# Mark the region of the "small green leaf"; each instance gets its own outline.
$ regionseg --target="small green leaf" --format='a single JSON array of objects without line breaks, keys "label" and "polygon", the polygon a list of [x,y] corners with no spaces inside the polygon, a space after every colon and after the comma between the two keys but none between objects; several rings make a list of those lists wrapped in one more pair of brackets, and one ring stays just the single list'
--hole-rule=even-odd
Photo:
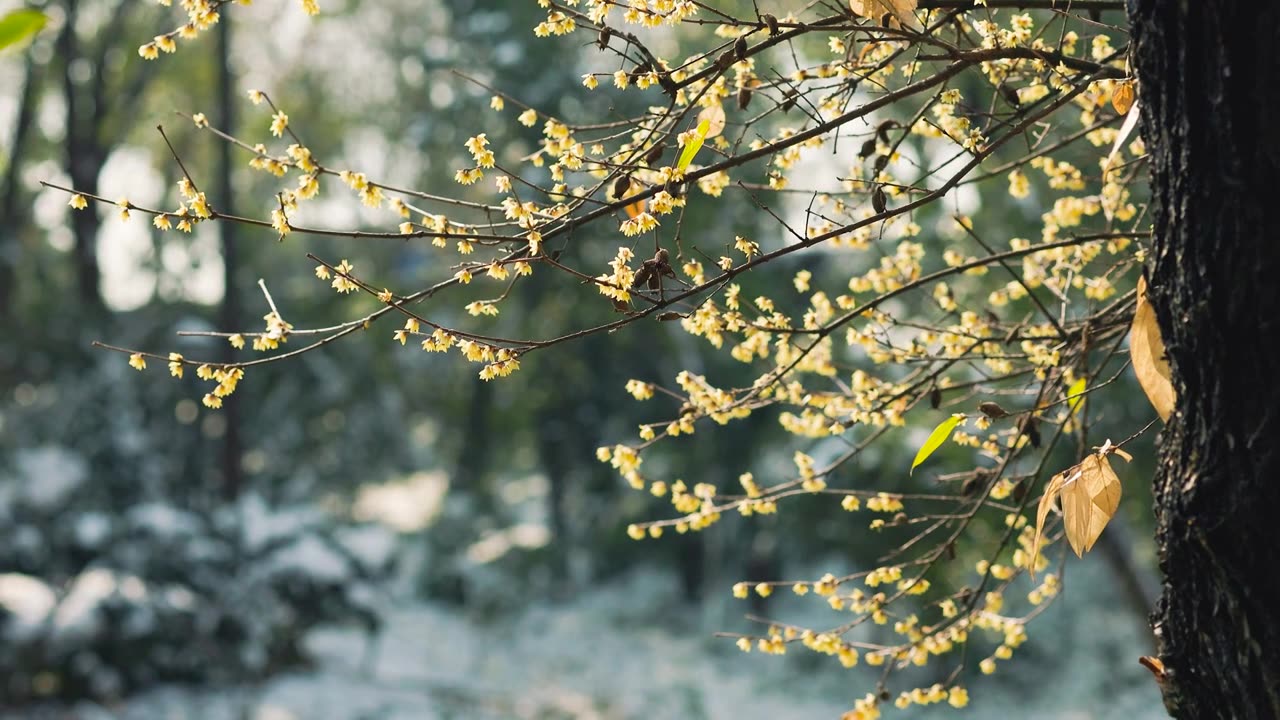
[{"label": "small green leaf", "polygon": [[1071,413],[1074,414],[1077,409],[1084,401],[1084,396],[1087,385],[1086,378],[1082,377],[1074,382],[1068,389],[1067,394],[1067,401]]},{"label": "small green leaf", "polygon": [[0,18],[0,49],[19,43],[33,36],[43,28],[47,21],[47,17],[39,11],[30,9],[23,9],[10,12]]},{"label": "small green leaf", "polygon": [[949,438],[956,427],[966,419],[966,414],[958,413],[940,423],[931,433],[924,444],[917,453],[911,467],[911,472],[921,464]]},{"label": "small green leaf", "polygon": [[676,169],[678,172],[683,173],[687,168],[698,151],[701,147],[710,129],[710,121],[704,118],[698,125],[696,129],[695,134],[686,144],[680,156]]}]

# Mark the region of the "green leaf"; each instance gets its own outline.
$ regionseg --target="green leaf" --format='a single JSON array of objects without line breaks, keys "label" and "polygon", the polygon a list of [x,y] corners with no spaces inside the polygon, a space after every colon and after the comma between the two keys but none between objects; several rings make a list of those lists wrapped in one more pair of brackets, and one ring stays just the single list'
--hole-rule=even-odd
[{"label": "green leaf", "polygon": [[1067,395],[1067,401],[1071,413],[1074,414],[1077,409],[1084,401],[1084,396],[1087,385],[1086,378],[1082,377],[1077,380],[1068,388]]},{"label": "green leaf", "polygon": [[676,170],[681,173],[685,171],[698,151],[701,147],[710,129],[710,121],[704,118],[698,125],[696,129],[695,134],[686,144],[677,163]]},{"label": "green leaf", "polygon": [[11,11],[0,18],[0,49],[19,43],[33,36],[45,26],[47,18],[44,14],[36,10],[26,9]]},{"label": "green leaf", "polygon": [[958,413],[940,423],[931,433],[924,444],[917,453],[911,467],[911,472],[921,464],[949,438],[956,427],[966,419],[966,414]]}]

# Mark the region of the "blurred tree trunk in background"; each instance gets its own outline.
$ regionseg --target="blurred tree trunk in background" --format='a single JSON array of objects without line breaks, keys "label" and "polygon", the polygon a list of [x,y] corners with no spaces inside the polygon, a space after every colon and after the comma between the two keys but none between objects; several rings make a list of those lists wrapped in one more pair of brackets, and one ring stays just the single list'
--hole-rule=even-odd
[{"label": "blurred tree trunk in background", "polygon": [[4,227],[0,227],[0,321],[9,321],[14,314],[12,304],[16,294],[17,268],[23,252],[22,233],[29,225],[29,204],[22,189],[19,171],[30,140],[29,135],[37,104],[40,70],[32,54],[28,51],[25,66],[23,90],[19,98],[4,176],[0,181],[0,218],[4,218]]},{"label": "blurred tree trunk in background", "polygon": [[[79,72],[91,73],[91,82],[101,83],[101,66],[93,67],[82,57],[76,27],[80,0],[64,0],[64,26],[60,32],[57,51],[63,62],[63,85],[65,105],[65,166],[73,187],[81,191],[97,193],[97,180],[107,154],[97,141],[98,130],[102,123],[103,108],[95,102],[97,93],[86,97],[83,78],[76,77]],[[101,221],[94,203],[88,209],[70,214],[74,242],[74,258],[79,304],[83,313],[96,313],[102,310],[99,269],[96,256],[96,240]]]},{"label": "blurred tree trunk in background", "polygon": [[[228,500],[234,500],[241,493],[243,480],[240,460],[242,453],[239,412],[239,396],[234,393],[224,399],[223,413],[226,419],[226,431],[223,437],[220,458],[222,496]],[[217,79],[216,102],[219,126],[232,135],[237,132],[235,105],[235,80],[231,64],[230,39],[230,19],[225,19],[218,24],[216,49],[217,57]],[[228,329],[241,327],[235,276],[239,261],[237,245],[237,223],[217,223],[220,236],[223,270],[224,293],[217,326]],[[220,212],[235,214],[233,175],[230,143],[218,142],[216,159],[217,191],[215,206]],[[222,343],[221,351],[224,361],[232,361],[233,349],[228,343]]]},{"label": "blurred tree trunk in background", "polygon": [[1275,212],[1274,182],[1280,175],[1280,131],[1274,111],[1280,110],[1280,4],[1240,3],[1229,0],[1130,0],[1145,138],[1152,163],[1155,243],[1149,267],[1152,298],[1168,351],[1179,402],[1164,434],[1155,484],[1158,547],[1164,580],[1163,596],[1153,620],[1166,673],[1162,684],[1167,708],[1176,718],[1280,718],[1280,546],[1274,530],[1280,517],[1280,386],[1275,375],[1280,337],[1280,215]]}]

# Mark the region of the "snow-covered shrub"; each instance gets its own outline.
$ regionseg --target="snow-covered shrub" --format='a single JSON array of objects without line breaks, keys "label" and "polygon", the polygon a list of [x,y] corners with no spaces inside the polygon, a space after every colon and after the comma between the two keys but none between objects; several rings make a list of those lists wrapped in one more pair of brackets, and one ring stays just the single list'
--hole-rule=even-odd
[{"label": "snow-covered shrub", "polygon": [[104,510],[95,493],[84,490],[93,483],[93,472],[68,449],[50,447],[21,453],[0,478],[0,706],[49,697],[113,698],[160,681],[225,682],[259,676],[305,661],[300,640],[308,630],[322,623],[356,623],[373,639],[379,630],[380,585],[392,569],[396,545],[394,533],[379,526],[345,524],[311,506],[272,508],[257,494],[207,513],[155,499],[123,510]]}]

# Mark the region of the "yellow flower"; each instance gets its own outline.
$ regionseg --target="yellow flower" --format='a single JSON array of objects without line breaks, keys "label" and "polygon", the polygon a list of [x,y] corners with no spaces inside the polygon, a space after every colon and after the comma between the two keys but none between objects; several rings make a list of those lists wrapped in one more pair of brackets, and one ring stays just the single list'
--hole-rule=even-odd
[{"label": "yellow flower", "polygon": [[288,116],[282,111],[277,111],[272,117],[272,121],[270,127],[271,134],[276,137],[281,137],[285,129],[288,125]]},{"label": "yellow flower", "polygon": [[503,110],[505,105],[504,100],[501,96],[496,95],[491,97],[490,102],[490,108],[495,111],[499,112]]},{"label": "yellow flower", "polygon": [[129,358],[129,365],[140,372],[146,368],[146,358],[140,353],[132,353]]},{"label": "yellow flower", "polygon": [[147,60],[153,60],[159,57],[159,50],[155,43],[153,42],[142,45],[138,49],[138,54],[143,58]]},{"label": "yellow flower", "polygon": [[242,350],[245,345],[245,340],[243,336],[239,334],[233,334],[227,339],[233,348]]},{"label": "yellow flower", "polygon": [[533,127],[537,121],[537,113],[532,109],[527,109],[516,118],[519,122],[527,127]]},{"label": "yellow flower", "polygon": [[221,408],[223,401],[221,397],[212,393],[206,393],[202,399],[202,403],[207,407],[213,409]]},{"label": "yellow flower", "polygon": [[184,370],[184,358],[180,353],[173,352],[169,354],[168,368],[172,377],[182,378]]},{"label": "yellow flower", "polygon": [[78,210],[82,210],[86,208],[88,204],[84,195],[80,194],[75,194],[69,200],[68,205],[72,208]]}]

